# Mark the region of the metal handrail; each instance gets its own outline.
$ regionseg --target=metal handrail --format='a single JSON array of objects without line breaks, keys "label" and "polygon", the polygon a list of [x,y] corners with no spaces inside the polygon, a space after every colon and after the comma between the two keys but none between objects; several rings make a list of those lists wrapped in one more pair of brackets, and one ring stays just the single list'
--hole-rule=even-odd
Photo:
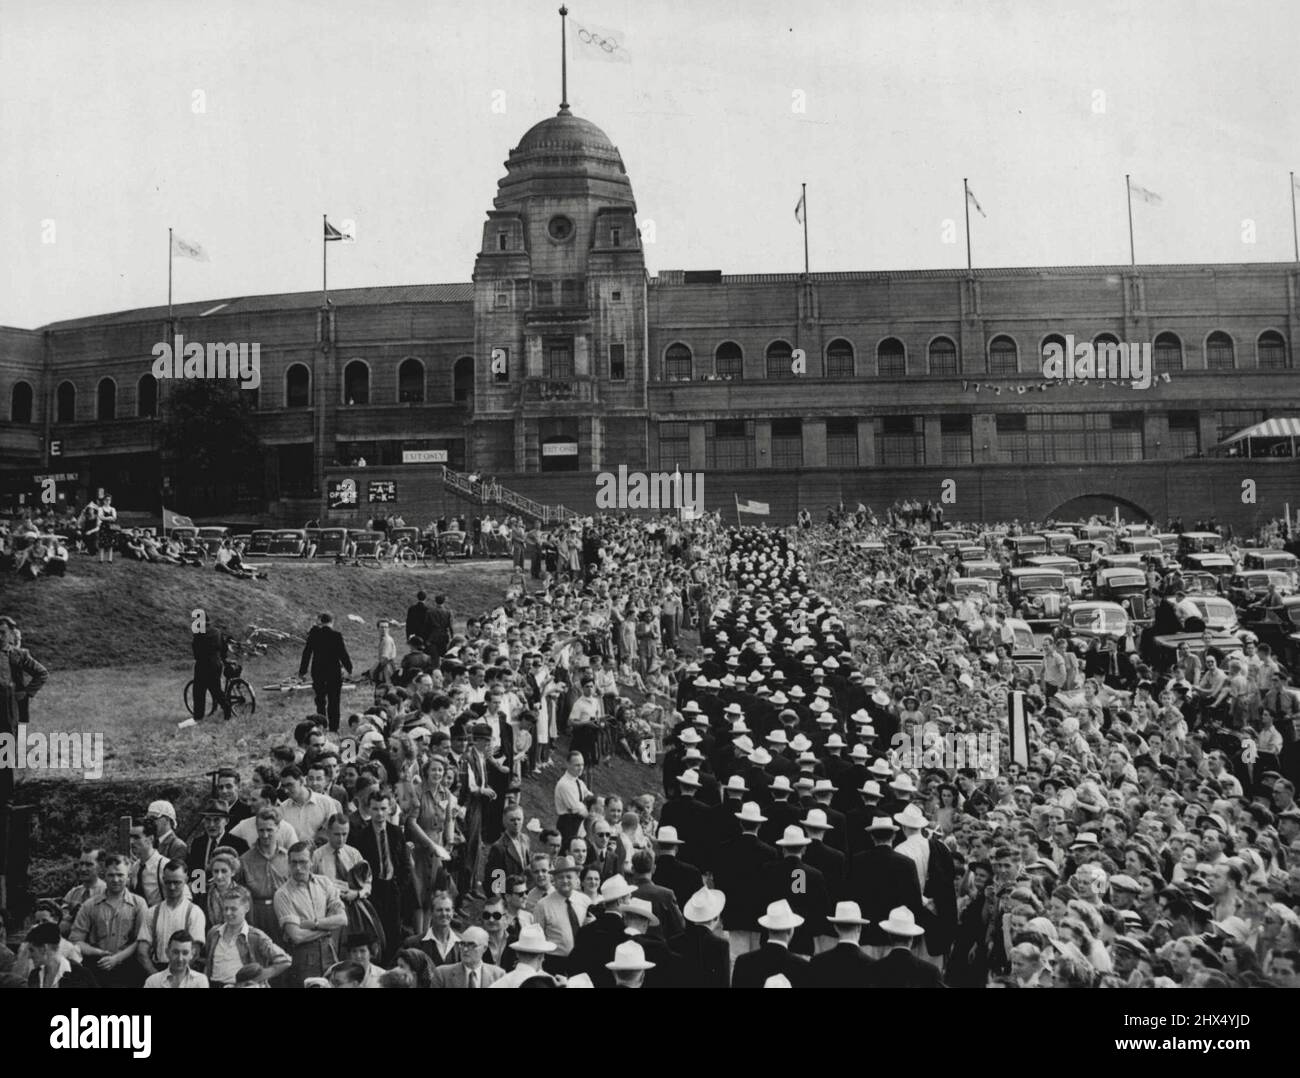
[{"label": "metal handrail", "polygon": [[463,494],[478,504],[498,504],[533,517],[546,524],[578,518],[579,514],[563,505],[548,506],[528,498],[497,483],[490,485],[472,480],[467,476],[442,465],[444,485]]}]

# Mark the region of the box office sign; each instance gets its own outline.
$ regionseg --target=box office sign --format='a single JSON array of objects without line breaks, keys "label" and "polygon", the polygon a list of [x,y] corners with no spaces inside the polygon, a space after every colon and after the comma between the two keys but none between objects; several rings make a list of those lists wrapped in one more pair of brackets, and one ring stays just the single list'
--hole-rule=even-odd
[{"label": "box office sign", "polygon": [[344,479],[330,482],[328,488],[328,509],[337,509],[356,506],[358,501],[357,485],[355,479]]}]

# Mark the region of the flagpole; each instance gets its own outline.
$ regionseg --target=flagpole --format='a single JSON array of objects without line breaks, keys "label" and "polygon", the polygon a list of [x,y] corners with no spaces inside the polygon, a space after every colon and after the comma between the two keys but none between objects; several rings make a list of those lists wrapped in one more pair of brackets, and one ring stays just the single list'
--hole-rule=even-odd
[{"label": "flagpole", "polygon": [[1300,233],[1297,232],[1297,217],[1295,191],[1296,191],[1295,174],[1293,170],[1290,174],[1291,183],[1290,188],[1292,213],[1293,221],[1293,242],[1296,262],[1300,262]]},{"label": "flagpole", "polygon": [[970,229],[969,206],[970,198],[968,184],[968,178],[963,178],[964,197],[963,202],[965,214],[966,248],[967,246],[967,266],[969,272],[972,268],[971,243]]},{"label": "flagpole", "polygon": [[803,221],[804,243],[805,265],[805,275],[809,274],[808,226],[807,219],[806,186],[806,182],[801,185],[801,201],[803,208]]},{"label": "flagpole", "polygon": [[327,234],[327,214],[322,214],[323,223],[322,228],[322,278],[323,306],[328,307],[327,284],[327,253],[328,249]]},{"label": "flagpole", "polygon": [[1135,254],[1131,196],[1131,186],[1130,175],[1126,173],[1126,190],[1130,247],[1130,260],[1131,266],[1135,266]]},{"label": "flagpole", "polygon": [[168,275],[168,305],[169,313],[168,320],[170,333],[170,323],[172,322],[173,314],[172,310],[173,306],[172,283],[173,269],[172,265],[173,261],[173,229],[169,226],[169,252]]},{"label": "flagpole", "polygon": [[560,106],[562,112],[568,111],[569,107],[567,100],[567,50],[566,27],[567,8],[563,4],[559,10],[561,17],[562,61],[562,100]]},{"label": "flagpole", "polygon": [[735,503],[737,520],[737,525],[738,527],[742,526],[741,521],[739,502],[738,495],[733,491],[733,499]]}]

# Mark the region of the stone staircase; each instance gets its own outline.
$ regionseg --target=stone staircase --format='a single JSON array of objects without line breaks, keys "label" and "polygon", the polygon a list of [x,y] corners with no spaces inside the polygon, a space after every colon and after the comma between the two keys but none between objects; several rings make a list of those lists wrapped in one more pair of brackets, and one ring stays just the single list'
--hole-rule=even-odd
[{"label": "stone staircase", "polygon": [[577,518],[579,514],[563,505],[547,505],[537,502],[495,482],[485,482],[443,466],[443,484],[446,490],[476,505],[497,505],[521,515],[527,516],[543,524],[559,523]]}]

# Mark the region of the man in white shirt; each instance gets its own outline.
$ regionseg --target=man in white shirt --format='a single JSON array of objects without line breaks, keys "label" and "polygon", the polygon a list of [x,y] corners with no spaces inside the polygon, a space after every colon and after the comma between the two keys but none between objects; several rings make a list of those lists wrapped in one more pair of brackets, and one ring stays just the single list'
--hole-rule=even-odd
[{"label": "man in white shirt", "polygon": [[279,845],[286,849],[299,841],[299,835],[293,826],[283,820],[281,811],[274,798],[274,787],[262,787],[262,795],[253,807],[253,815],[241,821],[232,828],[229,833],[245,842],[250,849],[257,843],[257,813],[265,808],[273,809],[280,818],[277,827],[276,840]]},{"label": "man in white shirt", "polygon": [[204,940],[206,933],[206,920],[204,912],[191,899],[187,885],[187,870],[185,864],[172,859],[165,865],[163,875],[164,900],[151,908],[142,919],[138,937],[138,958],[145,971],[152,974],[169,965],[173,937],[181,933],[194,941]]},{"label": "man in white shirt", "polygon": [[177,931],[170,937],[167,948],[168,964],[166,968],[153,974],[145,980],[143,987],[148,989],[159,988],[209,988],[209,982],[206,976],[190,969],[195,947],[195,939],[182,931]]},{"label": "man in white shirt", "polygon": [[324,837],[323,831],[326,820],[341,811],[337,802],[325,795],[313,792],[306,784],[302,771],[297,765],[291,765],[281,772],[281,789],[289,796],[278,805],[284,821],[294,828],[299,840],[316,844],[317,835]]},{"label": "man in white shirt", "polygon": [[146,905],[153,907],[163,900],[162,877],[167,860],[155,848],[157,833],[156,821],[147,818],[133,825],[130,835],[130,846],[134,861],[130,875],[131,890],[145,899]]},{"label": "man in white shirt", "polygon": [[566,773],[556,783],[554,794],[557,823],[562,839],[561,848],[565,849],[585,821],[587,813],[584,800],[591,792],[581,778],[586,763],[581,752],[569,752]]}]

